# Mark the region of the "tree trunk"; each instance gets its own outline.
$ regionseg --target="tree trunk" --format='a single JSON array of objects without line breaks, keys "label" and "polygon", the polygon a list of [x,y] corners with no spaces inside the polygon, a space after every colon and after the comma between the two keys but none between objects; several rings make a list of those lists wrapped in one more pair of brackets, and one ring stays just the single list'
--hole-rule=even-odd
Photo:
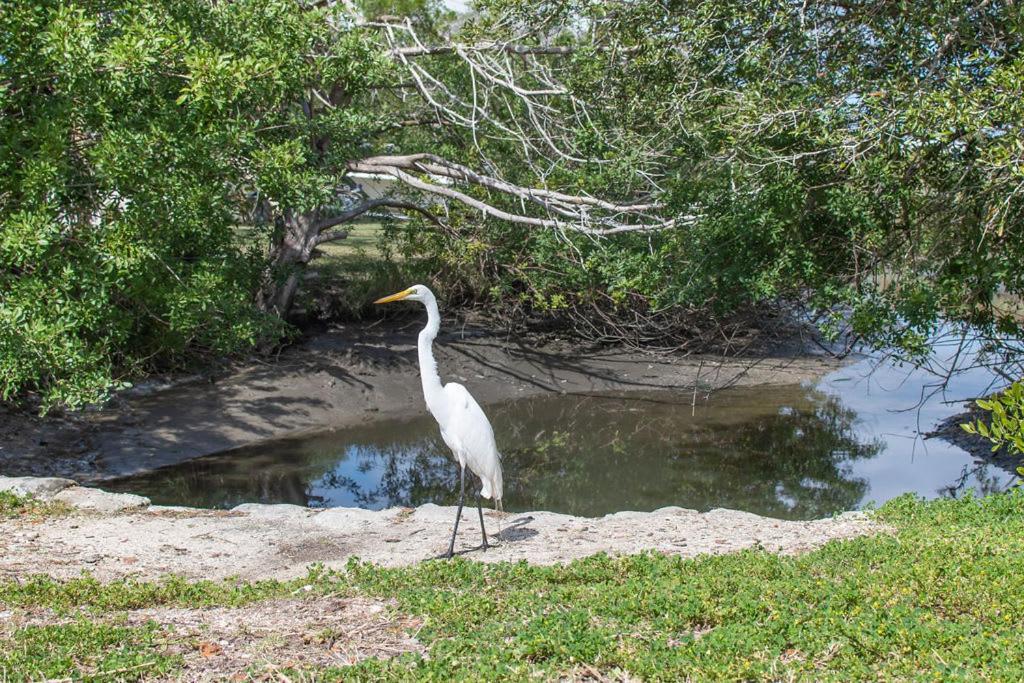
[{"label": "tree trunk", "polygon": [[274,313],[282,318],[287,318],[291,310],[298,287],[317,242],[320,211],[316,210],[308,212],[300,212],[287,210],[283,218],[283,232],[280,242],[275,246],[271,255],[271,269],[270,278],[259,293],[258,302],[263,310]]}]

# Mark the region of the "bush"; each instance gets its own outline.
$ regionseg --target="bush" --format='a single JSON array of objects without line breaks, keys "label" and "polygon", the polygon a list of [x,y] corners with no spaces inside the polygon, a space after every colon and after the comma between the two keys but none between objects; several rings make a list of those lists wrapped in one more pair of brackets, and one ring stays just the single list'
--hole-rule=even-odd
[{"label": "bush", "polygon": [[[978,434],[992,442],[992,452],[1005,448],[1013,455],[1024,455],[1024,380],[1019,380],[1002,392],[995,395],[988,399],[980,399],[975,402],[981,408],[989,412],[988,422],[982,419],[961,425],[967,433]],[[1024,466],[1017,469],[1024,476]]]},{"label": "bush", "polygon": [[[191,0],[141,3],[80,0],[72,3],[46,1],[8,4],[0,18],[0,399],[35,399],[44,411],[57,403],[71,407],[97,401],[135,375],[179,365],[203,355],[241,352],[283,331],[280,321],[259,311],[253,300],[265,274],[269,230],[240,231],[238,222],[254,177],[264,198],[279,175],[277,128],[258,116],[262,111],[285,120],[290,114],[282,104],[300,88],[309,66],[306,43],[315,37],[316,16],[291,1],[212,3]],[[302,180],[287,179],[292,192]]]}]

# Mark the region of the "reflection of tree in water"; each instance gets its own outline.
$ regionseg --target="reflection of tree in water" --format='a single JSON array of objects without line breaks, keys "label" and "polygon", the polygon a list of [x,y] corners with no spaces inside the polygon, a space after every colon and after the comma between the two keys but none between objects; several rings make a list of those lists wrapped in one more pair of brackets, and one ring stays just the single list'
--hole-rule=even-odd
[{"label": "reflection of tree in water", "polygon": [[209,508],[230,508],[243,503],[288,503],[300,505],[316,504],[307,495],[308,479],[301,469],[277,465],[265,467],[261,458],[246,459],[244,453],[240,452],[202,458],[122,479],[104,483],[102,487],[110,490],[138,493],[148,496],[155,504],[181,504]]},{"label": "reflection of tree in water", "polygon": [[[868,484],[851,476],[849,461],[876,455],[883,448],[880,442],[860,442],[854,430],[855,415],[835,400],[806,388],[773,389],[768,398],[761,389],[717,394],[693,416],[691,406],[656,397],[617,398],[558,396],[513,402],[488,409],[504,454],[507,510],[544,509],[584,515],[675,505],[694,508],[731,507],[781,517],[812,518],[855,507],[863,498]],[[168,493],[155,496],[162,501],[226,507],[242,502],[288,502],[311,505],[356,505],[368,508],[455,502],[458,470],[430,417],[401,423],[381,423],[289,444],[252,448],[151,473],[144,488],[136,476],[126,490]],[[473,477],[470,490],[475,494],[478,484]]]},{"label": "reflection of tree in water", "polygon": [[439,503],[448,502],[452,497],[456,466],[442,440],[439,436],[422,438],[412,443],[386,444],[378,446],[375,450],[361,449],[362,453],[356,456],[356,468],[366,474],[376,469],[380,471],[377,485],[371,488],[365,487],[352,477],[345,474],[347,468],[337,468],[324,474],[316,483],[316,488],[341,489],[346,490],[358,506],[371,509],[380,509],[392,506],[415,506],[430,502]]},{"label": "reflection of tree in water", "polygon": [[[848,461],[877,455],[883,444],[859,441],[853,427],[856,416],[833,398],[802,389],[799,407],[780,411],[778,405],[763,407],[756,414],[716,415],[710,420],[690,416],[690,405],[572,397],[518,402],[491,411],[504,452],[507,509],[546,509],[593,516],[623,509],[650,509],[671,504],[697,508],[732,507],[783,517],[812,518],[855,507],[863,498],[868,483],[852,477]],[[344,487],[365,507],[454,502],[458,473],[440,437],[427,437],[413,444],[395,444],[363,458],[374,459],[380,473],[379,484],[371,490],[360,490],[357,481],[336,472],[326,475],[318,485]]]},{"label": "reflection of tree in water", "polygon": [[543,444],[518,449],[509,460],[509,505],[573,511],[577,514],[596,515],[623,509],[651,509],[669,504],[692,508],[731,507],[779,517],[812,518],[855,507],[867,491],[867,482],[852,477],[848,461],[876,456],[884,446],[879,442],[861,443],[854,430],[855,415],[836,400],[807,390],[799,407],[780,411],[777,403],[756,414],[720,415],[690,419],[688,405],[681,420],[678,409],[668,412],[651,410],[625,415],[622,420],[596,419],[573,420],[575,413],[559,415],[558,428],[569,434],[563,448],[545,448]]},{"label": "reflection of tree in water", "polygon": [[964,466],[959,477],[953,482],[946,486],[940,488],[937,492],[943,498],[956,498],[964,494],[970,489],[977,495],[986,496],[1007,491],[1018,482],[1016,477],[1008,477],[1005,469],[993,463],[981,462]]},{"label": "reflection of tree in water", "polygon": [[[710,451],[703,449],[695,455],[695,466],[703,470],[716,470],[715,476],[707,477],[704,490],[691,492],[705,501],[703,506],[736,507],[772,516],[810,519],[854,508],[863,500],[868,488],[867,480],[853,477],[850,461],[875,457],[885,446],[879,439],[861,442],[854,427],[856,414],[843,406],[836,398],[818,394],[811,397],[814,406],[764,418],[718,435],[718,447]],[[713,436],[705,442],[717,441]]]}]

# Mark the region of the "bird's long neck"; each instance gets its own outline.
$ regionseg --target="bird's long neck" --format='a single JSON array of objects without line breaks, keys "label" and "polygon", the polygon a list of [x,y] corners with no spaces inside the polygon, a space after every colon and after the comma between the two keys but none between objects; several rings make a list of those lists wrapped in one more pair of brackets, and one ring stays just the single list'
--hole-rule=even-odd
[{"label": "bird's long neck", "polygon": [[426,325],[420,332],[418,338],[418,357],[423,391],[425,400],[431,413],[440,418],[437,411],[443,407],[442,394],[442,386],[432,348],[432,344],[438,333],[440,325],[440,317],[436,299],[432,295],[423,301],[429,318]]}]

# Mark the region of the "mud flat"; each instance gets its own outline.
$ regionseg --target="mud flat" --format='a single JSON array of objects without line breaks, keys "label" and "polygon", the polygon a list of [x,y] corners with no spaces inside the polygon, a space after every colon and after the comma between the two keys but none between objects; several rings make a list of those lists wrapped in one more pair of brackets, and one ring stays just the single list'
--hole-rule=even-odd
[{"label": "mud flat", "polygon": [[[120,395],[102,410],[84,412],[62,419],[0,413],[0,475],[63,476],[85,483],[140,472],[260,441],[304,431],[354,426],[387,417],[425,414],[419,386],[415,342],[422,320],[410,320],[339,326],[288,349],[273,361],[252,360],[220,374],[167,383],[148,382]],[[815,380],[840,365],[835,359],[782,348],[754,357],[653,355],[622,348],[588,348],[580,343],[533,338],[527,340],[498,336],[478,328],[449,326],[434,346],[443,380],[463,382],[482,404],[547,393],[579,393],[662,389],[688,393],[699,401],[702,393],[727,386],[787,384]]]},{"label": "mud flat", "polygon": [[[288,578],[304,575],[312,563],[341,568],[352,556],[384,566],[407,565],[434,558],[446,549],[456,508],[432,505],[374,511],[351,508],[312,509],[289,505],[242,505],[230,511],[154,506],[141,496],[110,493],[54,478],[0,478],[0,489],[65,504],[66,513],[32,519],[17,518],[0,521],[0,577],[22,577],[38,573],[69,579],[86,570],[103,581],[130,576],[148,580],[170,574],[194,578]],[[476,510],[464,510],[456,551],[467,558],[487,562],[524,560],[538,564],[562,563],[601,552],[614,555],[651,551],[688,557],[703,554],[723,554],[757,546],[779,553],[801,553],[833,540],[886,532],[886,528],[858,511],[809,522],[784,521],[722,508],[703,513],[669,506],[649,513],[622,512],[599,518],[583,518],[546,512],[510,513],[485,512],[486,523],[496,545],[482,552]]]}]

